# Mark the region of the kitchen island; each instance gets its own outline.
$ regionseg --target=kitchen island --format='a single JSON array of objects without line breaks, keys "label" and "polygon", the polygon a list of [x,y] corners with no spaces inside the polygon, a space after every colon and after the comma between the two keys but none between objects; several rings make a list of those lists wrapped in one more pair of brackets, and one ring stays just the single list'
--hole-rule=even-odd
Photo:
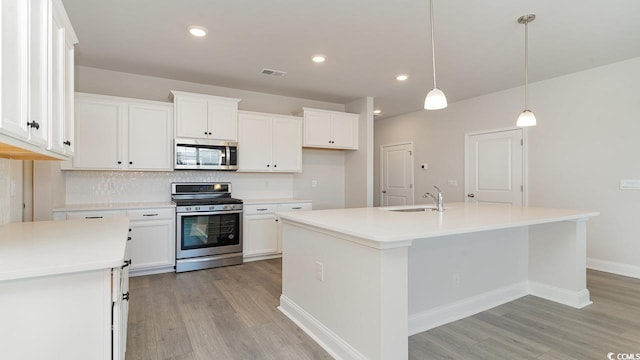
[{"label": "kitchen island", "polygon": [[0,226],[0,323],[0,359],[41,359],[124,359],[128,302],[128,275],[127,238],[129,230],[129,220],[124,217],[103,219],[12,223]]},{"label": "kitchen island", "polygon": [[578,308],[591,304],[586,284],[586,221],[599,213],[575,210],[453,203],[446,206],[444,211],[399,212],[400,208],[368,208],[310,211],[280,214],[283,251],[283,283],[279,309],[303,329],[332,355],[342,359],[406,359],[408,355],[408,336],[479,312],[530,294]]}]

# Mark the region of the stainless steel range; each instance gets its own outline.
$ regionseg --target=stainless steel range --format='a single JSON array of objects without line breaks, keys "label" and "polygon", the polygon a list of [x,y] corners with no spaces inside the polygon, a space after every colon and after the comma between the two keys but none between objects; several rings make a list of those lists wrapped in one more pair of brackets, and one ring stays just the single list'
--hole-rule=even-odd
[{"label": "stainless steel range", "polygon": [[172,200],[176,205],[176,272],[182,272],[243,263],[242,220],[243,204],[242,200],[231,197],[231,183],[172,183]]}]

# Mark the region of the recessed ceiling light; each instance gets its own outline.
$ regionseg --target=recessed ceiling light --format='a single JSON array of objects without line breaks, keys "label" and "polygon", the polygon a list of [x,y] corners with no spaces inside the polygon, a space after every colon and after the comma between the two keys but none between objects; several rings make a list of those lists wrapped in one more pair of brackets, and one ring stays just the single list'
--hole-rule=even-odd
[{"label": "recessed ceiling light", "polygon": [[202,37],[206,36],[207,32],[207,30],[205,27],[194,25],[190,26],[187,27],[187,28],[190,34],[197,37]]},{"label": "recessed ceiling light", "polygon": [[396,76],[396,79],[399,81],[403,81],[407,80],[409,76],[406,74],[400,74]]},{"label": "recessed ceiling light", "polygon": [[321,63],[325,62],[326,58],[326,56],[321,54],[317,54],[312,57],[312,61],[317,63]]},{"label": "recessed ceiling light", "polygon": [[373,114],[375,115],[379,115],[383,112],[381,110],[377,109],[373,111]]}]

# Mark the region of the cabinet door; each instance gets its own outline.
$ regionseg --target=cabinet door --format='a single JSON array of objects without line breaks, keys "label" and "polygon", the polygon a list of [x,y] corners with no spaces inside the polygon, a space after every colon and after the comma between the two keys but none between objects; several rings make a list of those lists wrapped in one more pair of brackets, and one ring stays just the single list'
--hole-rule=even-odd
[{"label": "cabinet door", "polygon": [[66,48],[65,39],[65,30],[63,25],[55,15],[52,20],[51,34],[52,38],[52,44],[51,48],[52,54],[51,78],[52,82],[51,101],[51,110],[52,108],[49,141],[49,150],[62,154],[65,153],[65,115],[66,110],[65,95],[65,70],[66,72],[65,59]]},{"label": "cabinet door", "polygon": [[161,105],[130,103],[128,117],[128,148],[129,152],[128,159],[128,168],[142,170],[159,170],[170,171],[172,168],[173,139],[172,132],[172,109],[170,105],[165,106]]},{"label": "cabinet door", "polygon": [[276,254],[279,252],[276,221],[275,214],[266,214],[264,215],[249,215],[244,217],[244,232],[243,236],[244,246],[244,256],[252,256]]},{"label": "cabinet door", "polygon": [[156,221],[132,221],[130,235],[131,239],[128,243],[130,253],[130,257],[132,261],[131,270],[136,270],[154,268],[160,267],[173,266],[175,259],[174,250],[175,246],[173,232],[173,224],[172,220],[158,220]]},{"label": "cabinet door", "polygon": [[176,137],[181,138],[208,138],[208,109],[207,100],[202,98],[195,98],[180,96],[175,96],[176,122]]},{"label": "cabinet door", "polygon": [[357,149],[357,129],[358,117],[350,114],[339,115],[338,113],[332,116],[331,128],[332,126],[332,146],[347,149]]},{"label": "cabinet door", "polygon": [[272,155],[273,171],[286,172],[302,172],[302,119],[274,117],[272,121],[273,140],[272,149]]},{"label": "cabinet door", "polygon": [[2,85],[1,92],[1,102],[0,131],[15,138],[27,141],[29,135],[27,126],[28,96],[27,82],[28,76],[28,25],[29,21],[28,2],[23,0],[1,0],[0,5],[0,11],[2,30],[0,42],[1,46],[0,58],[1,68],[0,76]]},{"label": "cabinet door", "polygon": [[[73,157],[75,150],[75,120],[74,111],[75,105],[74,85],[75,81],[74,72],[75,58],[74,56],[75,48],[74,44],[70,38],[70,36],[66,36],[64,64],[65,68],[64,75],[64,129],[63,144],[65,147],[65,154]],[[65,35],[70,35],[69,32],[65,30]]]},{"label": "cabinet door", "polygon": [[271,156],[271,117],[258,114],[252,114],[242,113],[239,117],[239,124],[238,161],[239,171],[271,171],[272,167]]},{"label": "cabinet door", "polygon": [[238,141],[238,117],[237,102],[233,101],[217,100],[208,100],[208,137],[214,139],[234,141]]},{"label": "cabinet door", "polygon": [[127,154],[121,150],[125,133],[125,104],[114,100],[79,97],[76,100],[76,113],[77,141],[76,152],[73,162],[74,168],[83,169],[121,169],[125,167],[123,156]]},{"label": "cabinet door", "polygon": [[49,37],[49,1],[45,0],[29,0],[30,10],[29,63],[29,115],[28,120],[32,125],[29,126],[29,141],[34,144],[44,147],[48,146],[49,109],[48,94],[49,96],[49,68],[50,64],[48,51]]},{"label": "cabinet door", "polygon": [[304,113],[304,145],[314,147],[331,147],[330,115],[323,113],[308,111]]}]

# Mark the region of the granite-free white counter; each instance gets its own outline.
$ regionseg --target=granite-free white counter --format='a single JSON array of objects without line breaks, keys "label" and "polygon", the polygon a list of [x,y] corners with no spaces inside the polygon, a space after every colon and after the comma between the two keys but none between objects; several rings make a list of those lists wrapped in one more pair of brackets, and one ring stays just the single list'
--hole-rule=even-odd
[{"label": "granite-free white counter", "polygon": [[251,205],[272,204],[279,204],[302,203],[311,203],[311,200],[302,199],[284,198],[268,198],[264,199],[243,199],[243,203],[246,205]]},{"label": "granite-free white counter", "polygon": [[282,220],[288,220],[333,231],[366,240],[381,243],[404,242],[416,239],[499,229],[586,218],[597,216],[599,212],[577,210],[528,207],[516,207],[470,203],[445,203],[445,211],[441,213],[436,211],[416,212],[396,212],[390,210],[415,207],[426,207],[430,205],[417,205],[413,206],[337,209],[306,211],[279,214]]},{"label": "granite-free white counter", "polygon": [[4,281],[109,268],[122,266],[124,260],[129,226],[129,220],[124,217],[86,220],[50,221],[13,223],[0,226],[0,281]]}]

